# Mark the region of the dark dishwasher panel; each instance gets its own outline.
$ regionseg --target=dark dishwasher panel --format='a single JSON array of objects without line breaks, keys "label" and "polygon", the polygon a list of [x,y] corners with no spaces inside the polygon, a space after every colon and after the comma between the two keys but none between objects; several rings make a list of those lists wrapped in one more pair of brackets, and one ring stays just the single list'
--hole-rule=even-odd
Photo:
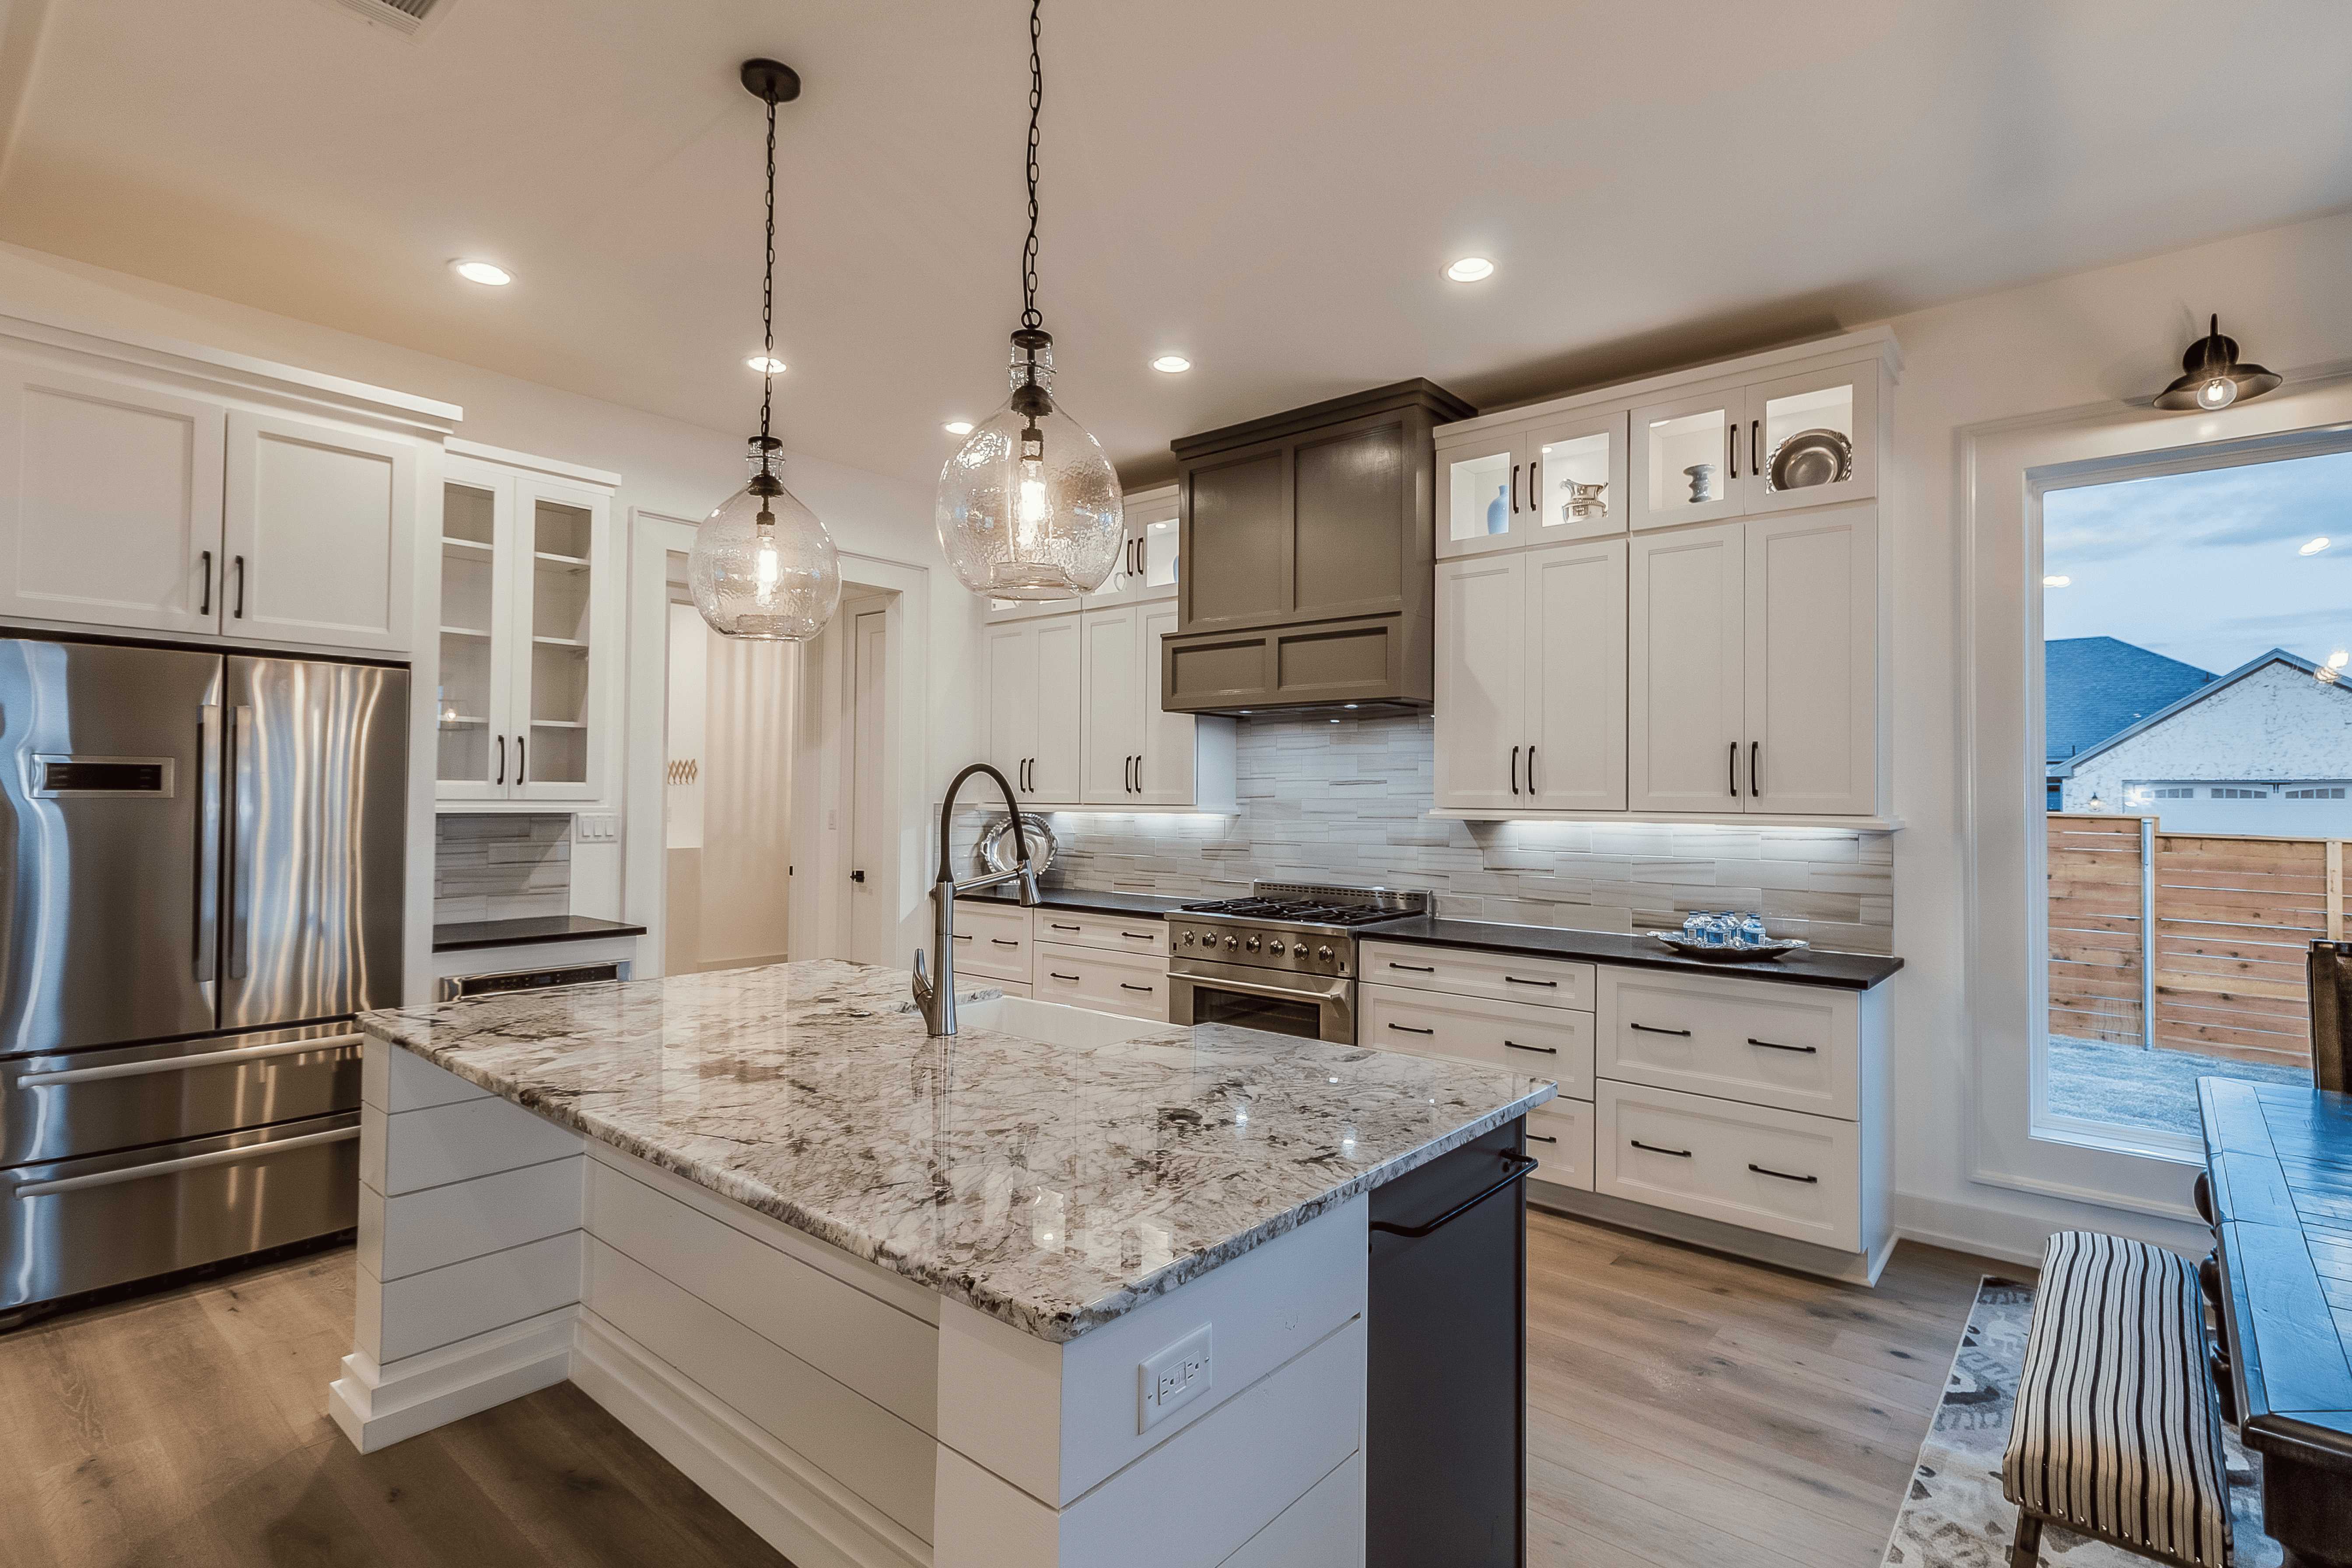
[{"label": "dark dishwasher panel", "polygon": [[1368,1315],[1367,1568],[1517,1568],[1525,1562],[1525,1192],[1524,1121],[1517,1120],[1371,1193]]}]

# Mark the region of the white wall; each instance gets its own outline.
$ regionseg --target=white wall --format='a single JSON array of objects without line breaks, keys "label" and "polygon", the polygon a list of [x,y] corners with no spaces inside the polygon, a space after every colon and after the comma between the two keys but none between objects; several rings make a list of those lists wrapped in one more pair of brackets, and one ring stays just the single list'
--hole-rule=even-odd
[{"label": "white wall", "polygon": [[2217,310],[2250,356],[2281,370],[2352,361],[2352,216],[2336,216],[2009,290],[1894,319],[1906,364],[1895,401],[1895,449],[1885,478],[1895,521],[1896,797],[1907,828],[1895,837],[1895,950],[1908,965],[1893,984],[1891,1032],[1898,1059],[1897,1221],[1907,1230],[2009,1252],[2032,1252],[2048,1226],[2082,1223],[2121,1228],[2118,1215],[1970,1182],[1964,1143],[1971,1102],[1963,978],[1965,848],[1960,841],[1962,738],[1958,622],[1963,558],[1958,523],[1957,431],[1984,422],[2151,395],[2178,373],[2178,353]]}]

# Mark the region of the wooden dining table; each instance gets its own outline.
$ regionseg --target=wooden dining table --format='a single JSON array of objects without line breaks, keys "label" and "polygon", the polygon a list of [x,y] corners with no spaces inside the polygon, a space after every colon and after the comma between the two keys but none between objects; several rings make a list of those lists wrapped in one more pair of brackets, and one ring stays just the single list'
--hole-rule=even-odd
[{"label": "wooden dining table", "polygon": [[2196,1194],[2217,1244],[2202,1273],[2208,1300],[2218,1308],[2221,1327],[2213,1372],[2246,1447],[2262,1454],[2265,1530],[2283,1545],[2289,1568],[2352,1568],[2352,1096],[2307,1087],[2208,1077],[2198,1080],[2208,1168]]}]

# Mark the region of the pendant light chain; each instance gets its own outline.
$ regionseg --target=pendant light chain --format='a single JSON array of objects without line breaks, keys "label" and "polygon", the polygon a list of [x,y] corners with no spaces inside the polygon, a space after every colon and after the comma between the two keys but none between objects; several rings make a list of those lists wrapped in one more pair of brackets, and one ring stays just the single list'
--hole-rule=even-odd
[{"label": "pendant light chain", "polygon": [[771,444],[771,416],[773,373],[773,283],[775,247],[775,157],[777,98],[772,92],[767,94],[765,247],[762,300],[763,344],[763,387],[760,430],[762,475],[772,473],[773,447]]},{"label": "pendant light chain", "polygon": [[1042,317],[1036,307],[1039,205],[1037,196],[1038,177],[1039,117],[1042,105],[1042,75],[1040,9],[1042,0],[1032,0],[1030,25],[1031,57],[1030,114],[1027,137],[1026,174],[1028,206],[1028,229],[1023,255],[1024,327],[1034,330],[1042,327]]}]

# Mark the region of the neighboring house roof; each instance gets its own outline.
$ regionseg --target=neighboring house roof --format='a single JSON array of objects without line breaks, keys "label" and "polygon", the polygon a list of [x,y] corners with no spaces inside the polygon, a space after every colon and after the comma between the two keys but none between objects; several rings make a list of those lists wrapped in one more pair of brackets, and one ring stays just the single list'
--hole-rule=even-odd
[{"label": "neighboring house roof", "polygon": [[2052,768],[2053,773],[2070,775],[2082,764],[2121,743],[2177,716],[2181,712],[2273,665],[2284,665],[2314,678],[2315,687],[2333,690],[2352,700],[2352,687],[2335,671],[2282,648],[2274,648],[2206,683],[2181,698],[2070,758],[2063,768]]},{"label": "neighboring house roof", "polygon": [[2045,641],[2045,760],[2054,764],[2078,756],[2215,680],[2210,672],[2111,637],[2094,637]]}]

